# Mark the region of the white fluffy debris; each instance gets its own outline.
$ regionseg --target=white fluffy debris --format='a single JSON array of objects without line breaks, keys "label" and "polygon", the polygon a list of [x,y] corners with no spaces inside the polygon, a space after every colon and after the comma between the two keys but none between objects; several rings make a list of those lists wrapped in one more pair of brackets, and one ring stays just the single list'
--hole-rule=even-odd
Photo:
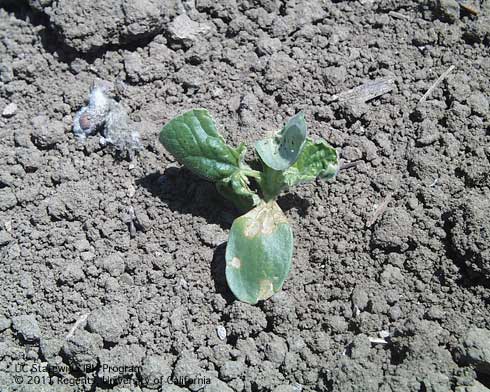
[{"label": "white fluffy debris", "polygon": [[110,89],[109,84],[105,83],[99,83],[92,86],[89,98],[89,104],[78,111],[74,119],[73,126],[73,131],[78,140],[83,143],[87,136],[93,135],[99,131],[101,135],[100,140],[101,145],[112,145],[119,151],[126,152],[132,159],[134,152],[141,149],[141,145],[139,137],[139,133],[133,126],[126,111],[122,105],[107,95]]},{"label": "white fluffy debris", "polygon": [[78,111],[75,117],[73,125],[73,130],[78,140],[82,142],[85,140],[87,136],[95,134],[98,129],[103,126],[104,122],[109,110],[109,99],[105,94],[106,86],[94,86],[91,91],[89,98],[89,104]]}]

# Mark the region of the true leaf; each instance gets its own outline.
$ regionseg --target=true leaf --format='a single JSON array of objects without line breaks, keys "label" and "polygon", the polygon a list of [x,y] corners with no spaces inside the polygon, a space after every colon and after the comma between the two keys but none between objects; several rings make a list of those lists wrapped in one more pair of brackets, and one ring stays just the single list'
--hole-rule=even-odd
[{"label": "true leaf", "polygon": [[172,155],[182,164],[198,176],[213,181],[218,181],[228,177],[234,173],[240,166],[240,160],[241,150],[232,148],[227,145],[217,130],[214,122],[207,110],[201,109],[194,109],[176,117],[164,126],[160,133],[159,140]]},{"label": "true leaf", "polygon": [[310,139],[307,139],[303,149],[297,161],[287,170],[283,172],[285,184],[289,187],[302,183],[312,181],[317,178],[328,180],[333,178],[337,175],[339,168],[339,162],[337,150],[323,140],[318,140],[314,142]]},{"label": "true leaf", "polygon": [[317,178],[328,180],[334,178],[338,172],[339,166],[339,161],[337,151],[323,140],[313,141],[307,138],[303,148],[296,162],[285,171],[276,171],[265,165],[259,182],[265,199],[270,200],[278,196],[280,192],[286,189],[298,184],[315,180]]},{"label": "true leaf", "polygon": [[275,170],[264,164],[260,179],[258,180],[263,197],[267,201],[276,199],[279,194],[287,187],[284,176],[283,171]]},{"label": "true leaf", "polygon": [[265,300],[280,290],[290,270],[293,250],[293,237],[292,230],[285,215],[274,200],[266,203],[262,203],[246,214],[238,218],[233,222],[226,250],[226,277],[228,285],[233,293],[240,301],[255,304],[260,300]]},{"label": "true leaf", "polygon": [[297,160],[305,141],[307,133],[307,127],[303,113],[298,113],[289,120],[282,130],[272,137],[258,141],[255,145],[256,150],[263,162],[272,169],[280,171],[284,170],[291,166]]}]

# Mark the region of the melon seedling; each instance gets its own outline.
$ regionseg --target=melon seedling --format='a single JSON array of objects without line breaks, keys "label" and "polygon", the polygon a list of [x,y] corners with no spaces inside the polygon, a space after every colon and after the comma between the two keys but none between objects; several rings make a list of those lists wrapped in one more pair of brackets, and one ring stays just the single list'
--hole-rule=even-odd
[{"label": "melon seedling", "polygon": [[307,137],[307,127],[303,113],[298,113],[289,120],[282,129],[270,137],[256,142],[255,149],[259,157],[262,170],[255,170],[245,162],[246,147],[243,143],[235,148],[228,146],[217,130],[214,121],[206,109],[193,109],[174,118],[164,126],[160,133],[159,140],[164,146],[179,162],[199,177],[215,183],[218,192],[235,204],[245,214],[235,219],[232,225],[226,249],[226,279],[229,287],[238,300],[252,304],[267,299],[280,290],[290,271],[293,252],[293,233],[287,218],[275,200],[284,191],[296,185],[319,178],[329,180],[334,178],[339,170],[339,158],[336,150],[323,140],[314,141]]}]

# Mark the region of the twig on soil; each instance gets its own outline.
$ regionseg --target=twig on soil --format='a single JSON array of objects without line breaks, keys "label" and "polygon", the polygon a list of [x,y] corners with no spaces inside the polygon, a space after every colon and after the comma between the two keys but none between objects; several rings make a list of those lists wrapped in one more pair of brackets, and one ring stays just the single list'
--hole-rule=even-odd
[{"label": "twig on soil", "polygon": [[135,211],[134,213],[134,209],[131,205],[128,212],[130,216],[129,227],[130,234],[131,238],[134,238],[136,235],[136,228],[134,222],[136,218]]},{"label": "twig on soil", "polygon": [[419,103],[425,102],[425,101],[437,86],[452,72],[455,67],[454,65],[451,65],[434,83],[427,91],[422,97],[419,101]]},{"label": "twig on soil", "polygon": [[69,339],[74,333],[77,328],[87,319],[88,315],[89,314],[83,314],[75,323],[68,333],[65,338],[65,340]]},{"label": "twig on soil", "polygon": [[376,221],[385,211],[387,209],[388,205],[392,198],[393,194],[391,191],[390,193],[388,193],[383,201],[377,208],[367,223],[367,227],[371,227]]},{"label": "twig on soil", "polygon": [[369,341],[373,344],[386,344],[388,343],[385,339],[381,338],[375,338],[369,337]]},{"label": "twig on soil", "polygon": [[394,86],[394,80],[391,78],[379,78],[381,79],[372,80],[365,83],[361,85],[346,91],[340,93],[331,97],[331,101],[337,101],[341,102],[348,101],[354,101],[358,102],[363,103],[385,94],[393,90]]},{"label": "twig on soil", "polygon": [[459,3],[460,7],[464,9],[466,11],[473,15],[477,16],[479,15],[479,11],[467,4],[463,3]]},{"label": "twig on soil", "polygon": [[395,11],[391,11],[387,14],[397,19],[404,19],[409,21],[413,20],[408,16],[403,14]]},{"label": "twig on soil", "polygon": [[360,164],[364,160],[359,160],[355,161],[346,163],[341,163],[339,170],[345,170],[356,166]]},{"label": "twig on soil", "polygon": [[127,209],[123,220],[128,226],[130,234],[130,237],[133,238],[136,236],[136,225],[135,227],[136,216],[134,210],[134,209],[131,204]]}]

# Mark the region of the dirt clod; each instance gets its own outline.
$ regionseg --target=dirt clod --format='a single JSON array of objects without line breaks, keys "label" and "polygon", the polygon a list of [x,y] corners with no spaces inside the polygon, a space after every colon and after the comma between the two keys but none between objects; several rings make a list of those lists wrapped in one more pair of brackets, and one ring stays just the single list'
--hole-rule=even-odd
[{"label": "dirt clod", "polygon": [[473,196],[462,202],[460,206],[455,209],[451,218],[452,224],[451,235],[452,245],[458,256],[471,270],[485,279],[490,280],[490,203],[488,197],[484,196]]},{"label": "dirt clod", "polygon": [[394,249],[408,249],[408,241],[411,234],[413,219],[405,209],[401,207],[395,207],[386,211],[376,225],[373,234],[372,241],[374,246],[387,250]]},{"label": "dirt clod", "polygon": [[50,119],[46,116],[36,116],[31,120],[32,124],[32,132],[31,134],[33,143],[39,148],[44,149],[48,149],[61,142],[64,134],[64,124],[60,121],[54,121]]},{"label": "dirt clod", "polygon": [[41,331],[37,321],[35,315],[24,315],[12,318],[12,326],[13,330],[17,332],[20,336],[23,339],[27,342],[31,342],[38,341],[41,337]]},{"label": "dirt clod", "polygon": [[87,326],[88,330],[101,336],[103,340],[109,343],[116,343],[119,341],[120,337],[127,328],[128,315],[127,310],[124,306],[108,306],[103,308],[94,310],[87,318]]},{"label": "dirt clod", "polygon": [[161,384],[161,380],[167,380],[172,374],[172,364],[166,357],[160,356],[156,356],[152,355],[147,357],[143,361],[142,366],[142,370],[140,375],[143,381],[143,385],[151,389],[158,389]]},{"label": "dirt clod", "polygon": [[440,13],[441,19],[452,23],[456,22],[459,18],[460,12],[460,6],[456,0],[435,0],[436,4],[437,10]]},{"label": "dirt clod", "polygon": [[100,352],[103,346],[103,340],[99,335],[82,330],[77,330],[71,337],[67,339],[63,346],[63,353],[66,357],[68,362],[72,368],[80,371],[84,373],[89,373],[96,369]]},{"label": "dirt clod", "polygon": [[477,328],[472,328],[467,333],[464,338],[461,346],[456,350],[456,358],[462,362],[474,366],[477,371],[490,376],[490,331],[485,329]]}]

